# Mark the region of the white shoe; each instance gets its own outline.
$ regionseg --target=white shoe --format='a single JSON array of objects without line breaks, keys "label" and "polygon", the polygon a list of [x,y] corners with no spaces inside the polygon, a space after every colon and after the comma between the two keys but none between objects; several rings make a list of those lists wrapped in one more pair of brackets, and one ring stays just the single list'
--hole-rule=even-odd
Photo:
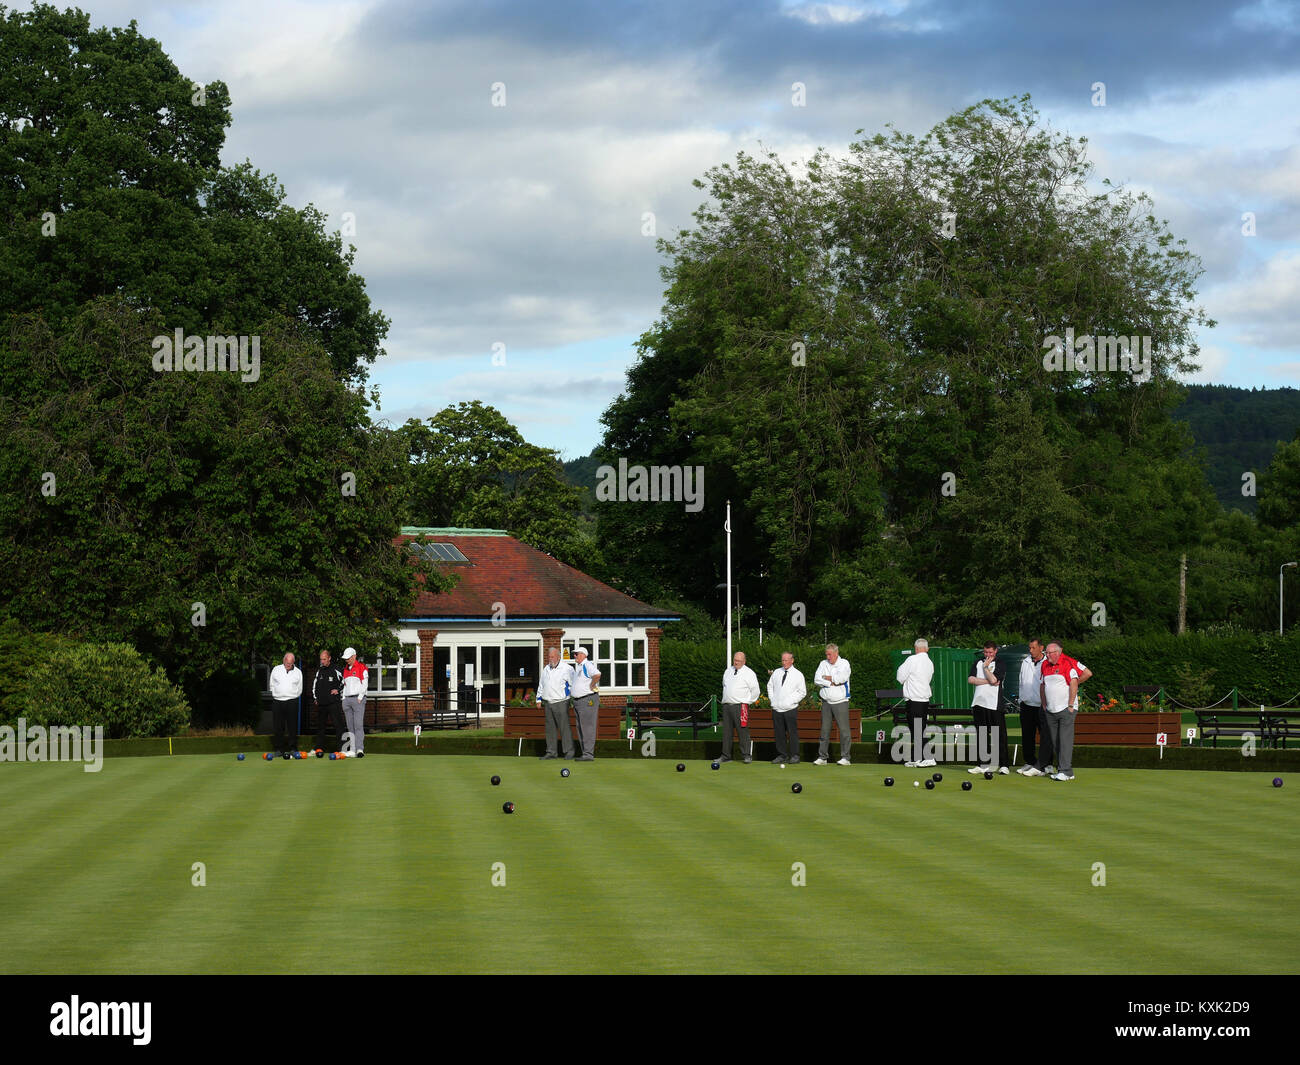
[{"label": "white shoe", "polygon": [[837,761],[836,765],[847,766],[852,765],[848,759],[842,758]]},{"label": "white shoe", "polygon": [[1023,775],[1027,777],[1037,777],[1046,775],[1043,772],[1032,766],[1028,766],[1023,768]]},{"label": "white shoe", "polygon": [[1064,773],[1059,772],[1051,776],[1051,779],[1058,781],[1070,781],[1074,779],[1073,773],[1068,775]]},{"label": "white shoe", "polygon": [[930,758],[921,760],[917,764],[918,767],[932,768],[937,765],[935,759]]},{"label": "white shoe", "polygon": [[919,767],[919,763],[915,761],[908,761],[903,764],[907,768],[915,768]]},{"label": "white shoe", "polygon": [[819,757],[813,763],[814,765],[821,766],[828,764],[826,759]]},{"label": "white shoe", "polygon": [[1010,771],[1007,766],[1001,766],[998,770],[999,775],[1009,775]]},{"label": "white shoe", "polygon": [[1019,775],[1026,775],[1027,770],[1031,768],[1029,765],[1024,765],[1017,768],[1015,772]]},{"label": "white shoe", "polygon": [[982,767],[977,765],[978,766],[973,766],[968,769],[968,772],[972,774],[981,774],[986,771],[986,767]]}]

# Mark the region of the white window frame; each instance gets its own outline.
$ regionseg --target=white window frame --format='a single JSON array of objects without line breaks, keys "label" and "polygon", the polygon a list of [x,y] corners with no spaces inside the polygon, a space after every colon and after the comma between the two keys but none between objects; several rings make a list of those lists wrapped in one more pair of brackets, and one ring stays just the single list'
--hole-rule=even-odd
[{"label": "white window frame", "polygon": [[[366,665],[369,672],[367,697],[384,698],[392,698],[419,694],[423,690],[421,673],[420,650],[418,643],[401,643],[401,648],[414,647],[414,661],[407,660],[404,653],[400,654],[396,663],[385,664],[382,659],[382,652],[376,651],[373,663]],[[415,668],[415,688],[408,688],[403,686],[404,671],[412,666]],[[396,671],[396,686],[391,688],[381,688],[384,673]]]}]

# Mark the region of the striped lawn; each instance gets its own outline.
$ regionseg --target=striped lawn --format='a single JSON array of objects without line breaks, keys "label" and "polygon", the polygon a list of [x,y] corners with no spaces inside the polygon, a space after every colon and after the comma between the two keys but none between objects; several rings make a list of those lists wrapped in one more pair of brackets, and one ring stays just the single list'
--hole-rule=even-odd
[{"label": "striped lawn", "polygon": [[[667,760],[601,760],[559,777],[560,763],[516,758],[372,756],[363,761],[268,764],[226,756],[113,758],[96,775],[67,764],[0,764],[0,973],[555,972],[1296,972],[1300,967],[1300,779],[1274,790],[1267,774],[1092,770],[1067,785],[1012,776],[958,790],[967,773],[951,769],[934,793],[910,786],[921,771],[894,770],[900,784],[886,790],[881,767],[689,766],[683,775]],[[191,886],[194,862],[206,864],[206,887]],[[496,862],[505,864],[506,887],[490,885]],[[806,867],[807,886],[792,886],[794,862]],[[1096,862],[1105,863],[1106,887],[1092,886]]]}]

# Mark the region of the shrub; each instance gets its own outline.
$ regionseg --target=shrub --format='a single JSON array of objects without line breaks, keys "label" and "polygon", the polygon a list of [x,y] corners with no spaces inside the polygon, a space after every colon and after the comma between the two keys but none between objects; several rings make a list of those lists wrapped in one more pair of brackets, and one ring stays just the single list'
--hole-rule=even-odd
[{"label": "shrub", "polygon": [[96,644],[62,641],[49,655],[34,663],[18,703],[20,714],[30,725],[102,726],[108,739],[170,735],[183,732],[189,723],[190,710],[181,692],[169,682],[163,670],[152,668],[131,645],[115,643]]}]

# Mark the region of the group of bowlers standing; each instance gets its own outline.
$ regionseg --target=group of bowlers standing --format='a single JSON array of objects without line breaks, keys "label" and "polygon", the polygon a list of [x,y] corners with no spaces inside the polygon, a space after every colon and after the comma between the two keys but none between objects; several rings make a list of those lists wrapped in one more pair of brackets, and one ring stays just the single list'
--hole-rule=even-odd
[{"label": "group of bowlers standing", "polygon": [[[588,658],[587,648],[580,646],[574,650],[572,661],[562,660],[558,647],[549,647],[547,664],[543,667],[536,697],[537,706],[544,711],[546,753],[542,755],[543,760],[558,758],[573,759],[575,750],[569,719],[570,704],[573,709],[578,731],[578,741],[581,751],[577,761],[593,761],[598,722],[600,670]],[[557,754],[557,743],[562,754]]]},{"label": "group of bowlers standing", "polygon": [[[1064,653],[1059,640],[1044,645],[1037,637],[1029,642],[1029,654],[1020,662],[1018,702],[1025,761],[1016,771],[1025,776],[1047,776],[1056,781],[1073,781],[1072,759],[1075,717],[1078,711],[1078,689],[1093,674],[1081,662]],[[972,707],[978,750],[988,761],[971,767],[969,772],[1009,774],[1011,759],[1008,753],[1004,678],[997,660],[997,645],[990,641],[983,646],[981,658],[973,661],[967,681],[973,688]],[[914,653],[903,662],[896,674],[906,700],[910,722],[912,760],[905,762],[906,767],[931,767],[937,765],[933,757],[917,757],[925,754],[921,740],[930,705],[933,664],[928,655],[928,642],[921,638],[914,643]]]},{"label": "group of bowlers standing", "polygon": [[[369,673],[351,646],[343,652],[344,666],[342,670],[333,665],[331,651],[321,650],[312,692],[318,711],[318,727],[314,742],[316,750],[325,750],[330,733],[337,750],[348,750],[357,757],[364,757],[364,712]],[[297,751],[299,724],[299,702],[303,689],[303,676],[292,653],[286,653],[281,663],[270,672],[269,686],[273,701],[273,747],[275,754],[288,759]]]},{"label": "group of bowlers standing", "polygon": [[[1072,755],[1079,686],[1093,675],[1087,667],[1064,652],[1058,640],[1045,644],[1035,637],[1020,665],[1018,702],[1025,761],[1016,771],[1025,776],[1048,776],[1055,781],[1073,781]],[[1004,681],[997,659],[997,644],[989,641],[971,666],[968,681],[973,689],[972,708],[978,750],[986,760],[970,767],[969,772],[1009,774],[1011,761],[1008,751]],[[821,704],[821,730],[817,765],[828,765],[832,720],[840,736],[840,766],[850,765],[851,738],[849,708],[851,666],[834,644],[827,644],[825,659],[813,673]],[[797,708],[807,694],[805,677],[794,665],[794,654],[783,652],[780,667],[770,672],[766,690],[770,700],[776,750],[772,763],[795,764],[800,762]],[[745,653],[735,652],[732,665],[722,676],[722,762],[732,761],[734,733],[739,731],[743,763],[753,762],[748,718],[761,693],[758,678],[746,664]],[[932,767],[938,763],[925,755],[921,740],[930,706],[934,669],[925,639],[918,639],[896,674],[909,708],[912,759],[904,763],[909,767]]]},{"label": "group of bowlers standing", "polygon": [[[821,701],[821,727],[818,757],[813,764],[824,765],[829,763],[832,721],[840,736],[840,757],[836,764],[850,766],[851,738],[849,710],[851,666],[833,643],[825,647],[826,657],[814,672],[814,683]],[[770,671],[766,691],[770,701],[776,751],[772,764],[799,764],[800,745],[797,715],[798,707],[807,694],[806,681],[801,671],[794,667],[794,653],[787,651],[781,654],[781,666]],[[757,676],[747,664],[744,652],[735,652],[732,665],[723,675],[722,716],[723,732],[721,762],[732,761],[734,732],[740,732],[742,761],[751,764],[753,749],[749,729],[749,716],[761,694]]]}]

